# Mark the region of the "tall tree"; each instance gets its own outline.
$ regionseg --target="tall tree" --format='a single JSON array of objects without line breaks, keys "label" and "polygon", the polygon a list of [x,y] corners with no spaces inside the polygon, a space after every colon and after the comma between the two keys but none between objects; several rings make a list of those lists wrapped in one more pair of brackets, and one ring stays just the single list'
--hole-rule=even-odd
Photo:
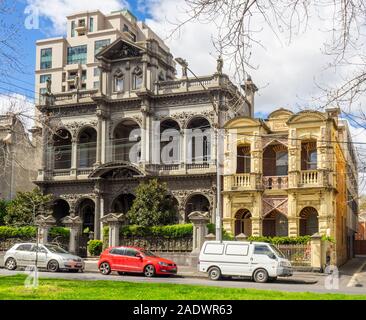
[{"label": "tall tree", "polygon": [[142,226],[147,226],[162,225],[176,222],[175,219],[176,215],[177,215],[173,200],[168,193],[166,183],[159,183],[155,178],[146,183],[142,183],[135,189],[136,197],[132,206],[127,215],[128,219],[130,223]]},{"label": "tall tree", "polygon": [[49,204],[52,198],[52,195],[43,195],[39,188],[37,188],[30,192],[18,192],[16,196],[9,204],[6,209],[7,213],[4,219],[7,225],[20,226],[26,226],[34,224],[34,219],[37,215],[42,213],[41,210]]}]

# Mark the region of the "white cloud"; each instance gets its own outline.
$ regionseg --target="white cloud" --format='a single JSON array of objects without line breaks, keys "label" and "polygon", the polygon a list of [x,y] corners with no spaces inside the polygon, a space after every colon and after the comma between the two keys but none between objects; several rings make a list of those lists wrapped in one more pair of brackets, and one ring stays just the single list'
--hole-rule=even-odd
[{"label": "white cloud", "polygon": [[109,13],[114,10],[118,10],[124,8],[129,7],[128,2],[124,0],[53,0],[26,0],[30,9],[35,11],[32,12],[38,12],[40,17],[49,19],[53,27],[51,33],[57,35],[64,34],[66,30],[66,16],[74,13],[86,11],[86,10],[90,11],[98,9],[104,13]]}]

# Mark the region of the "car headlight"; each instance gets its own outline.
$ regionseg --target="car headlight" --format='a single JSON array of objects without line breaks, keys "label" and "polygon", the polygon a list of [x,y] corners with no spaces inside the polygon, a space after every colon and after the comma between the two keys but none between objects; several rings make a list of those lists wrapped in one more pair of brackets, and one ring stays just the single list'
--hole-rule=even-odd
[{"label": "car headlight", "polygon": [[280,263],[280,267],[291,267],[291,264],[287,261],[281,261]]},{"label": "car headlight", "polygon": [[164,266],[168,266],[168,263],[162,262],[158,262],[159,265]]}]

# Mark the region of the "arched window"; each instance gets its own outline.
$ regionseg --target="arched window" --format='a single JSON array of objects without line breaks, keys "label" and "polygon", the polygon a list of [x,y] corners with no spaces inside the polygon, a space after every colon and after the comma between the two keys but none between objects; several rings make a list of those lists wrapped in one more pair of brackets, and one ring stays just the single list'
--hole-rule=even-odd
[{"label": "arched window", "polygon": [[53,136],[53,145],[54,165],[54,169],[67,169],[71,168],[71,157],[72,147],[71,136],[70,132],[64,129],[59,129]]},{"label": "arched window", "polygon": [[273,211],[267,214],[263,219],[263,236],[273,237],[276,236],[288,236],[288,220],[286,216],[280,212],[273,210]]},{"label": "arched window", "polygon": [[97,133],[95,129],[91,128],[86,128],[79,134],[78,147],[78,167],[81,168],[89,168],[93,166],[95,164],[96,160],[96,149]]},{"label": "arched window", "polygon": [[197,163],[208,162],[211,157],[211,127],[209,122],[206,118],[198,117],[193,119],[188,123],[187,128],[187,132],[188,138],[187,140],[188,144],[187,148],[188,154],[188,162]]},{"label": "arched window", "polygon": [[311,235],[312,235],[318,232],[319,230],[318,213],[316,209],[312,207],[305,207],[305,208],[301,210],[300,215],[300,233],[299,231],[300,236]]},{"label": "arched window", "polygon": [[135,90],[140,89],[142,86],[143,78],[143,74],[141,69],[137,66],[134,70],[132,74],[132,89]]},{"label": "arched window", "polygon": [[243,233],[248,236],[251,236],[252,232],[251,218],[251,214],[248,210],[244,209],[240,209],[236,214],[235,217],[235,235],[239,235],[239,234]]},{"label": "arched window", "polygon": [[160,148],[161,160],[162,164],[175,164],[180,162],[180,129],[179,125],[176,121],[169,119],[165,119],[167,120],[162,121],[160,125]]},{"label": "arched window", "polygon": [[114,74],[114,85],[113,87],[115,92],[120,92],[124,91],[124,76],[121,69],[118,68]]},{"label": "arched window", "polygon": [[141,155],[141,148],[140,144],[141,136],[141,132],[140,128],[138,124],[132,120],[125,119],[114,129],[114,139],[113,143],[114,147],[114,161],[125,161],[133,163],[138,163],[140,159]]}]

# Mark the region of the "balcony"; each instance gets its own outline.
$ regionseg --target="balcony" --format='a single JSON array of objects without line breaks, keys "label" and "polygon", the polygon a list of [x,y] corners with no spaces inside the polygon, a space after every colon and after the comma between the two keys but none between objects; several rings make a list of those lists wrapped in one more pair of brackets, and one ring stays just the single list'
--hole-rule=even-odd
[{"label": "balcony", "polygon": [[228,176],[224,177],[224,189],[227,190],[240,190],[251,189],[251,175],[248,173],[244,173],[242,174],[237,174],[230,176]]},{"label": "balcony", "polygon": [[305,170],[300,172],[300,185],[301,187],[305,187],[320,186],[320,175],[318,171],[316,170]]},{"label": "balcony", "polygon": [[262,181],[264,189],[284,189],[288,188],[288,176],[264,176],[262,179]]}]

